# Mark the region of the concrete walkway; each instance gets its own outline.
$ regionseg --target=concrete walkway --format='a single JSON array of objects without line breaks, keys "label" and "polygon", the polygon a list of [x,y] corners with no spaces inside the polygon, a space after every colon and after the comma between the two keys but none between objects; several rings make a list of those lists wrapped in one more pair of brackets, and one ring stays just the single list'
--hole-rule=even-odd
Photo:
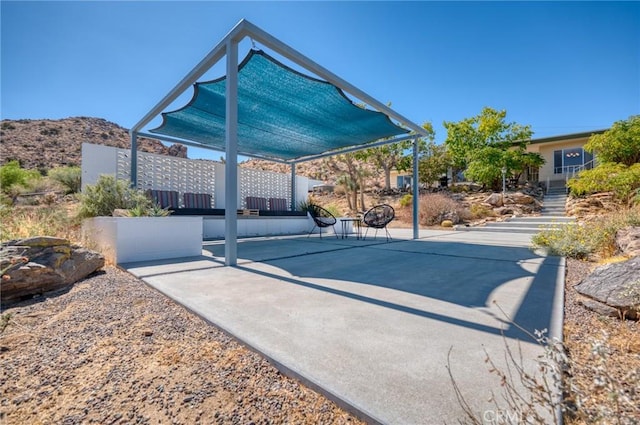
[{"label": "concrete walkway", "polygon": [[296,376],[370,422],[406,424],[455,423],[465,415],[456,399],[446,365],[449,350],[453,375],[470,405],[485,419],[495,417],[495,406],[487,402],[491,389],[499,393],[499,385],[485,363],[485,350],[499,365],[503,361],[505,342],[511,346],[520,338],[526,368],[533,370],[540,347],[507,321],[499,307],[526,330],[550,329],[558,336],[561,330],[564,265],[562,258],[541,256],[528,249],[530,235],[501,233],[421,231],[421,240],[411,240],[411,230],[392,229],[393,241],[386,244],[383,237],[375,241],[311,236],[246,239],[238,243],[238,267],[224,267],[224,242],[204,242],[203,256],[168,262],[127,264],[123,266],[130,272],[261,353],[287,373]]}]

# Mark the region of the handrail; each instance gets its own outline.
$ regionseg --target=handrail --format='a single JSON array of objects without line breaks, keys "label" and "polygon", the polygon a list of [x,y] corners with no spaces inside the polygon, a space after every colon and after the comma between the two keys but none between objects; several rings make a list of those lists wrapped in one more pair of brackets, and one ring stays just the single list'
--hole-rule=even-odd
[{"label": "handrail", "polygon": [[568,166],[562,167],[563,171],[565,174],[565,185],[568,193],[568,182],[570,178],[574,178],[582,172],[582,171],[591,169],[598,165],[595,156],[593,159],[581,165],[572,166]]}]

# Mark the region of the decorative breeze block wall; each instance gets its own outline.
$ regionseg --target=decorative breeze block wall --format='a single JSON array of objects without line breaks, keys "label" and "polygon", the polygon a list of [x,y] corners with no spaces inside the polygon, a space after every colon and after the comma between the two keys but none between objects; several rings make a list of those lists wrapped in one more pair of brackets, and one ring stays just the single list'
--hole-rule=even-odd
[{"label": "decorative breeze block wall", "polygon": [[253,196],[267,198],[283,198],[287,200],[287,205],[291,205],[291,179],[290,175],[240,167],[239,185],[240,191],[239,198],[240,208],[246,208],[246,196]]},{"label": "decorative breeze block wall", "polygon": [[[182,194],[187,193],[209,193],[214,201],[215,197],[215,162],[173,157],[142,152],[138,152],[138,182],[137,187],[141,189],[174,190],[180,193],[179,200],[180,206],[184,208]],[[131,163],[130,150],[122,149],[117,149],[117,178],[129,180]]]}]

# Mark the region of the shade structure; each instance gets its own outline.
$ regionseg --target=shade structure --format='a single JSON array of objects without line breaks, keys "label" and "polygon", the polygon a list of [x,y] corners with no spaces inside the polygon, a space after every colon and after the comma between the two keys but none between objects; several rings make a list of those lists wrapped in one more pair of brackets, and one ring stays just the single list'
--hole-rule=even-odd
[{"label": "shade structure", "polygon": [[[356,145],[361,145],[406,133],[409,131],[392,123],[387,115],[355,105],[340,89],[328,82],[305,75],[287,66],[260,50],[251,50],[238,67],[238,130],[237,139],[238,153],[250,156],[290,161]],[[212,149],[225,150],[225,102],[226,76],[218,79],[194,84],[194,93],[190,102],[183,108],[162,114],[163,120],[162,124],[150,132],[195,142]]]}]

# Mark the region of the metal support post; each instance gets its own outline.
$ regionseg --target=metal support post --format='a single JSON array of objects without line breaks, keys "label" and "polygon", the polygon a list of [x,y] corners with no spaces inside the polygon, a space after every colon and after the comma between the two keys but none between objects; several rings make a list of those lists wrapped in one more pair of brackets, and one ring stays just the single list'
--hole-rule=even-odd
[{"label": "metal support post", "polygon": [[297,202],[296,197],[296,164],[292,162],[291,167],[291,211],[295,211]]},{"label": "metal support post", "polygon": [[418,239],[419,237],[419,174],[418,170],[419,166],[418,149],[418,137],[413,142],[413,209],[413,239]]},{"label": "metal support post", "polygon": [[137,164],[138,160],[137,149],[137,132],[130,132],[131,144],[131,150],[130,167],[131,165],[130,174],[130,186],[133,188],[137,187]]},{"label": "metal support post", "polygon": [[225,145],[226,160],[225,169],[225,265],[232,266],[237,264],[237,224],[238,190],[237,143],[238,115],[238,101],[237,97],[238,79],[238,46],[236,41],[229,39],[226,45],[227,54],[226,71],[227,78],[226,83],[226,109],[225,132],[226,136]]}]

